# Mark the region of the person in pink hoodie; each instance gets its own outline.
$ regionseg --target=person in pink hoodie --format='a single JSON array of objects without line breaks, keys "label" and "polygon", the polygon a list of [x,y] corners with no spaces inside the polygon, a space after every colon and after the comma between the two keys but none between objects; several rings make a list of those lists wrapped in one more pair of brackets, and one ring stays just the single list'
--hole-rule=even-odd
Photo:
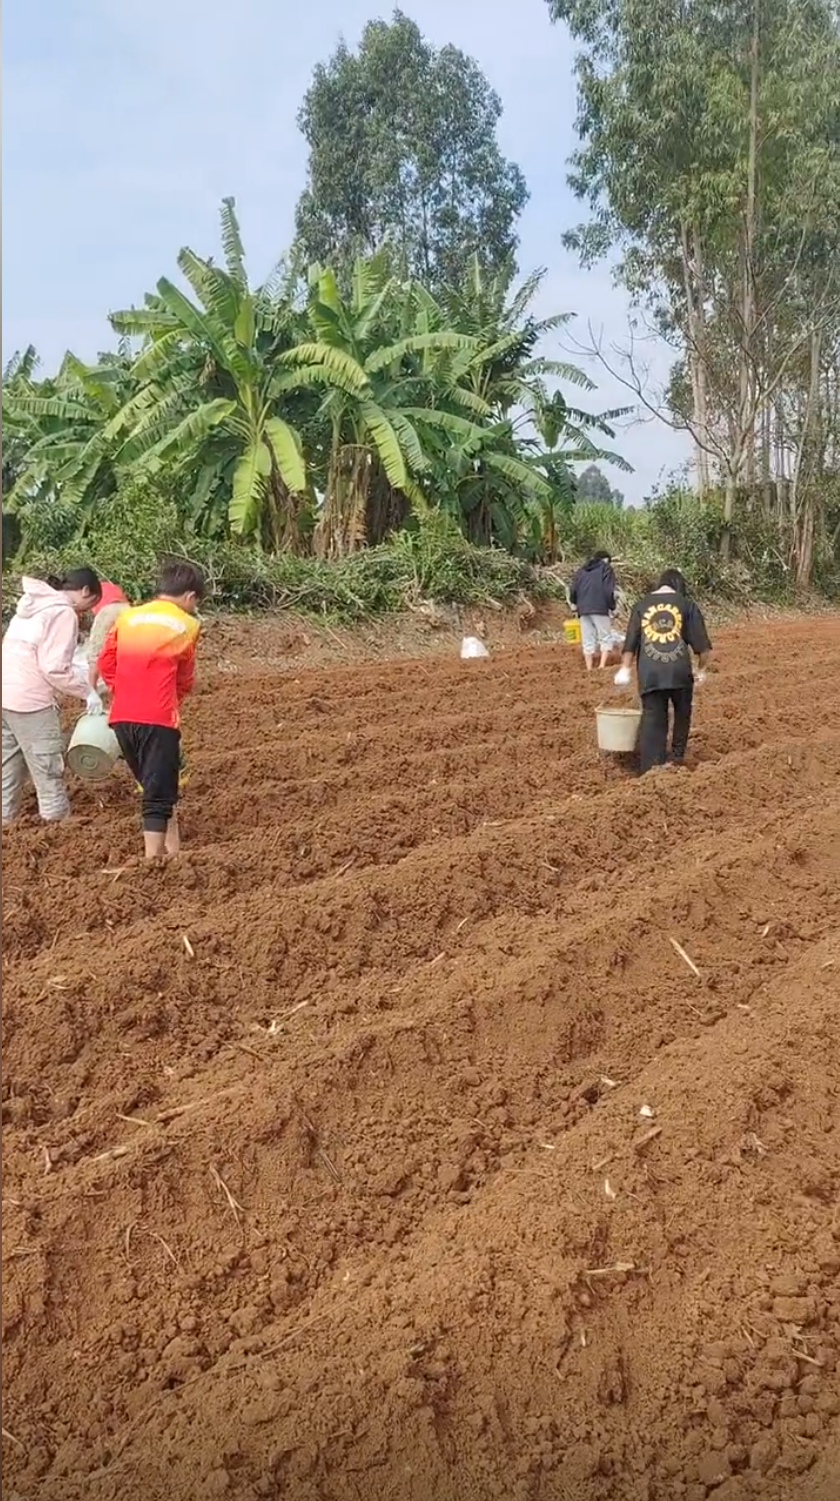
[{"label": "person in pink hoodie", "polygon": [[91,689],[85,670],[73,665],[78,638],[78,618],[101,600],[101,584],[93,569],[83,567],[46,581],[25,577],[22,582],[23,594],[2,641],[2,821],[4,826],[17,816],[27,777],[34,783],[40,817],[46,821],[59,821],[69,814],[69,801],[64,781],[64,747],[56,699],[58,693],[84,700],[89,712],[102,712],[100,696]]}]

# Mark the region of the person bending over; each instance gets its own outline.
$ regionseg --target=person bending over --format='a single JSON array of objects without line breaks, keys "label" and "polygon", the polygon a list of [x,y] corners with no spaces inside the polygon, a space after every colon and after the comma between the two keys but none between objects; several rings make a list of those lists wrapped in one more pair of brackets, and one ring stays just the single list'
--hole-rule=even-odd
[{"label": "person bending over", "polygon": [[101,584],[101,596],[98,602],[91,607],[93,623],[88,639],[86,649],[89,674],[89,682],[91,689],[97,689],[99,681],[97,670],[98,660],[110,631],[119,615],[129,607],[130,602],[121,588],[112,582],[102,579]]},{"label": "person bending over", "polygon": [[593,670],[596,648],[600,653],[600,665],[602,669],[607,666],[612,645],[612,628],[610,618],[616,608],[616,582],[609,553],[599,550],[574,576],[569,593],[569,599],[580,620],[582,649],[587,671]]},{"label": "person bending over", "polygon": [[179,853],[180,841],[177,813],[180,766],[180,705],[192,689],[199,624],[194,616],[205,591],[202,571],[187,561],[172,560],[162,565],[155,599],[122,612],[113,625],[98,661],[98,673],[112,696],[109,720],[131,774],[142,789],[142,824],[146,859]]},{"label": "person bending over", "polygon": [[59,693],[86,701],[89,707],[101,708],[97,694],[93,694],[73,660],[78,640],[78,618],[97,604],[100,597],[100,582],[93,568],[83,567],[44,581],[28,577],[22,580],[23,594],[2,641],[2,821],[5,826],[17,816],[27,778],[33,781],[40,817],[49,823],[65,819],[71,809],[64,779],[64,744],[56,698]]},{"label": "person bending over", "polygon": [[[691,726],[694,684],[704,682],[706,664],[712,649],[701,610],[688,596],[686,581],[678,570],[665,570],[655,589],[636,604],[631,615],[625,640],[622,663],[614,680],[620,687],[632,681],[632,666],[636,663],[642,707],[640,734],[640,770],[643,774],[656,766],[665,764],[668,758],[669,709],[673,706],[671,758],[676,765],[684,760]],[[698,675],[694,677],[691,655],[692,650],[698,658]]]}]

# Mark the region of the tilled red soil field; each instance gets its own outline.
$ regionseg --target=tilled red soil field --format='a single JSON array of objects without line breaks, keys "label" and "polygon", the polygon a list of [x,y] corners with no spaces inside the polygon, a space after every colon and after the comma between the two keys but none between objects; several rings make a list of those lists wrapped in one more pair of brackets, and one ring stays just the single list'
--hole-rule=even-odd
[{"label": "tilled red soil field", "polygon": [[220,671],[211,636],[185,729],[192,774],[182,812],[189,853],[162,871],[125,866],[139,844],[136,797],[122,774],[97,791],[76,787],[72,823],[54,830],[25,821],[3,835],[3,1471],[10,1494],[31,1501],[631,1501],[834,1501],[840,1466],[840,618],[733,627],[717,639],[719,673],[699,692],[691,769],[639,779],[596,753],[592,712],[600,690],[563,646],[518,648],[476,664],[441,658],[285,672],[247,669],[247,627],[241,627],[239,672]]}]

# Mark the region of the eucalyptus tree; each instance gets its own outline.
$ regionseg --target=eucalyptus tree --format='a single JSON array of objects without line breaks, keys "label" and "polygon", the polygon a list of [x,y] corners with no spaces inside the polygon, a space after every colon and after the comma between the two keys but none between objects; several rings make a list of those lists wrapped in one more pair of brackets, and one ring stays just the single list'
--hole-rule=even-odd
[{"label": "eucalyptus tree", "polygon": [[369,21],[355,53],[342,42],[328,62],[317,67],[298,119],[309,149],[308,182],[297,209],[297,244],[305,260],[332,265],[342,281],[355,262],[389,246],[401,272],[436,287],[461,279],[470,256],[477,253],[486,269],[512,274],[517,242],[516,223],[528,196],[522,172],[502,155],[496,135],[502,104],[475,61],[451,45],[436,50],[422,35],[415,22],[397,10],[391,21]]},{"label": "eucalyptus tree", "polygon": [[[651,306],[656,326],[673,340],[680,362],[668,419],[692,433],[700,492],[719,480],[725,489],[724,547],[729,546],[737,496],[744,492],[751,504],[772,491],[779,499],[777,517],[802,578],[809,573],[814,485],[807,505],[795,498],[820,422],[826,344],[837,319],[840,230],[840,38],[835,0],[725,0],[622,0],[547,0],[552,18],[566,23],[578,45],[579,147],[572,160],[571,184],[590,210],[589,220],[566,237],[587,264],[617,248],[621,253],[620,274],[637,299]],[[631,366],[629,382],[641,398],[638,376]],[[783,414],[792,405],[798,416],[790,427]]]}]

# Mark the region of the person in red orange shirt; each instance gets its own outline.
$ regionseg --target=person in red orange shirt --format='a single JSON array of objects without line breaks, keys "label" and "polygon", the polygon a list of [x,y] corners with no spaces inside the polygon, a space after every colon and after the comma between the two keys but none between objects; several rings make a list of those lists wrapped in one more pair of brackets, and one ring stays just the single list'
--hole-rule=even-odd
[{"label": "person in red orange shirt", "polygon": [[202,572],[188,561],[172,560],[162,565],[155,599],[122,612],[114,624],[98,660],[97,671],[111,695],[109,719],[127,766],[142,789],[142,824],[146,859],[176,855],[181,848],[177,814],[180,765],[180,704],[192,689],[199,624],[195,617],[205,589]]},{"label": "person in red orange shirt", "polygon": [[100,580],[101,598],[91,609],[93,623],[87,642],[88,681],[92,690],[97,689],[99,678],[97,670],[98,660],[108,635],[119,615],[129,607],[129,600],[123,591],[112,582]]}]

